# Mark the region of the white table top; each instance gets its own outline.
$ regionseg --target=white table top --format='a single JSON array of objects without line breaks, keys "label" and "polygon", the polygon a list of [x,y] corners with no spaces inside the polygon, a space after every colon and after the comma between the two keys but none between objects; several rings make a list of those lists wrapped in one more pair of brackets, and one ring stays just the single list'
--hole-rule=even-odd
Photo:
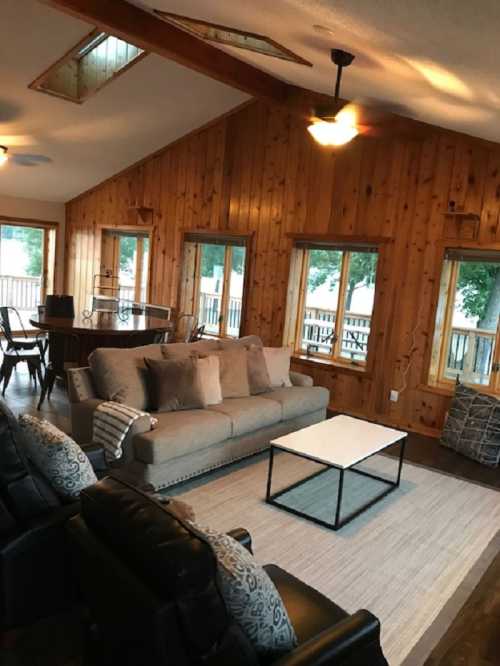
[{"label": "white table top", "polygon": [[339,415],[289,434],[271,441],[271,444],[285,450],[301,454],[310,459],[323,463],[331,464],[345,469],[378,452],[405,437],[408,433],[344,415]]}]

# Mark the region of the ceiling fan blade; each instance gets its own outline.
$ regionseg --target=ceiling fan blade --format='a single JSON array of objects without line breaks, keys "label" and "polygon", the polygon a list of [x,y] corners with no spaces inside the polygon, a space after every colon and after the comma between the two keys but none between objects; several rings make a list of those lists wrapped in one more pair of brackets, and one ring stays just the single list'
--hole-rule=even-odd
[{"label": "ceiling fan blade", "polygon": [[370,98],[362,98],[353,102],[359,111],[359,122],[364,125],[370,125],[374,126],[392,122],[395,116],[400,117],[411,117],[411,112],[409,107],[398,103]]},{"label": "ceiling fan blade", "polygon": [[4,99],[0,99],[0,122],[6,123],[11,122],[17,119],[22,113],[21,108],[18,104],[8,101]]},{"label": "ceiling fan blade", "polygon": [[17,153],[10,156],[12,162],[19,166],[34,167],[52,162],[52,159],[44,155],[36,154],[31,154]]}]

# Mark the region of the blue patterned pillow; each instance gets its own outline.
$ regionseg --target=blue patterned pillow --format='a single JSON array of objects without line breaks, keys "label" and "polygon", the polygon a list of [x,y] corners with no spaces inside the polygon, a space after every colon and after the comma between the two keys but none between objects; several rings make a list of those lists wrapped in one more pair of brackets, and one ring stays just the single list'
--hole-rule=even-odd
[{"label": "blue patterned pillow", "polygon": [[263,655],[274,655],[292,650],[297,644],[297,638],[285,607],[277,589],[265,570],[257,564],[251,553],[232,537],[191,523],[201,537],[209,543],[217,559],[217,576],[221,592],[228,610],[252,643],[257,653]]},{"label": "blue patterned pillow", "polygon": [[45,477],[57,494],[70,499],[77,499],[82,490],[96,482],[97,478],[88,457],[71,437],[46,420],[27,415],[20,415],[18,421],[25,436],[24,441],[27,456]]}]

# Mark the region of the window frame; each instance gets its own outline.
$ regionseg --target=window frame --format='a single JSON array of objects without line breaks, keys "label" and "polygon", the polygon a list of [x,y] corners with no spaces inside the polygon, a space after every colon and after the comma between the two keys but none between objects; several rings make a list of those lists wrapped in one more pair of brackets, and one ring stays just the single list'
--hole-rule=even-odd
[{"label": "window frame", "polygon": [[[113,251],[112,265],[111,268],[113,275],[119,276],[120,236],[133,236],[137,238],[137,248],[135,264],[134,297],[134,302],[140,303],[142,302],[149,303],[151,299],[152,283],[152,269],[154,234],[153,226],[147,225],[124,225],[116,226],[104,224],[98,226],[99,242],[99,273],[104,273],[108,266],[103,262],[110,257],[105,257],[104,244],[106,241],[105,234],[114,243],[116,243],[116,247]],[[141,299],[142,284],[143,274],[144,238],[148,238],[148,247],[147,278],[145,292],[145,301]],[[109,279],[104,278],[99,286],[104,287],[106,293],[110,294],[108,287],[112,286]]]},{"label": "window frame", "polygon": [[[178,300],[181,314],[192,314],[199,318],[199,300],[201,280],[201,245],[206,244],[224,245],[224,269],[218,334],[205,331],[204,336],[212,338],[227,338],[234,339],[241,336],[245,325],[248,294],[249,274],[253,234],[233,233],[220,233],[203,230],[183,231],[182,246],[183,276]],[[227,332],[232,256],[234,246],[243,247],[245,251],[243,286],[239,332],[237,336],[230,336]],[[186,262],[186,247],[188,243],[196,246],[192,272]],[[186,295],[183,285],[192,283],[192,288],[187,288],[191,293]]]},{"label": "window frame", "polygon": [[[384,246],[391,242],[390,238],[321,236],[312,236],[294,233],[291,237],[294,242],[292,250],[303,255],[298,259],[300,265],[299,293],[296,307],[292,302],[290,281],[293,281],[293,274],[289,273],[289,284],[287,310],[293,309],[294,313],[288,312],[286,319],[294,318],[292,327],[285,320],[284,343],[292,346],[294,357],[315,363],[333,365],[350,371],[363,372],[366,376],[371,373],[373,365],[373,350],[375,339],[373,334],[378,326],[379,298],[380,299],[379,281],[382,269],[383,255],[382,251]],[[339,296],[334,328],[337,339],[332,348],[332,353],[312,352],[307,353],[301,346],[304,315],[306,304],[306,290],[309,267],[309,253],[310,249],[322,249],[342,252],[342,261],[339,279]],[[377,263],[374,284],[374,299],[370,323],[370,331],[367,343],[366,360],[353,360],[340,356],[341,340],[341,330],[344,324],[346,288],[351,252],[361,252],[369,247],[369,251],[377,254]],[[345,258],[349,253],[349,259]]]},{"label": "window frame", "polygon": [[[442,327],[443,334],[436,361],[435,342],[438,326],[438,319],[442,288],[442,283],[447,251],[473,251],[479,253],[500,252],[500,243],[477,244],[473,242],[444,240],[439,243],[439,251],[434,292],[430,310],[429,342],[423,367],[424,374],[422,385],[430,389],[451,394],[457,381],[444,376],[444,367],[452,328],[453,308],[456,297],[456,285],[458,277],[459,259],[451,260],[450,273],[448,280],[446,300],[444,304],[444,319]],[[468,382],[461,380],[462,383],[480,392],[497,396],[500,395],[500,316],[495,335],[490,381],[488,385]],[[432,368],[437,367],[437,372]]]},{"label": "window frame", "polygon": [[[44,303],[47,295],[56,293],[58,287],[58,283],[62,278],[58,273],[58,260],[60,253],[60,243],[61,243],[59,223],[55,222],[32,218],[27,218],[5,215],[0,215],[0,226],[11,226],[33,228],[39,229],[43,232],[42,241],[42,266],[40,292],[40,303]],[[12,329],[12,334],[20,334],[22,331]]]}]

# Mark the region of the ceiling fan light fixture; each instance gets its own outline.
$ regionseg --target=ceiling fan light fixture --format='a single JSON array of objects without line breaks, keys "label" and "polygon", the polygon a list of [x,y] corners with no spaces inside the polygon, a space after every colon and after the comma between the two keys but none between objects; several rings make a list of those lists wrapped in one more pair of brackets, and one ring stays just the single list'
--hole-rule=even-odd
[{"label": "ceiling fan light fixture", "polygon": [[307,129],[316,142],[324,146],[340,146],[349,142],[357,136],[360,131],[353,125],[335,119],[331,121],[321,120],[313,122]]},{"label": "ceiling fan light fixture", "polygon": [[0,166],[3,166],[8,160],[8,148],[5,146],[0,146]]}]

